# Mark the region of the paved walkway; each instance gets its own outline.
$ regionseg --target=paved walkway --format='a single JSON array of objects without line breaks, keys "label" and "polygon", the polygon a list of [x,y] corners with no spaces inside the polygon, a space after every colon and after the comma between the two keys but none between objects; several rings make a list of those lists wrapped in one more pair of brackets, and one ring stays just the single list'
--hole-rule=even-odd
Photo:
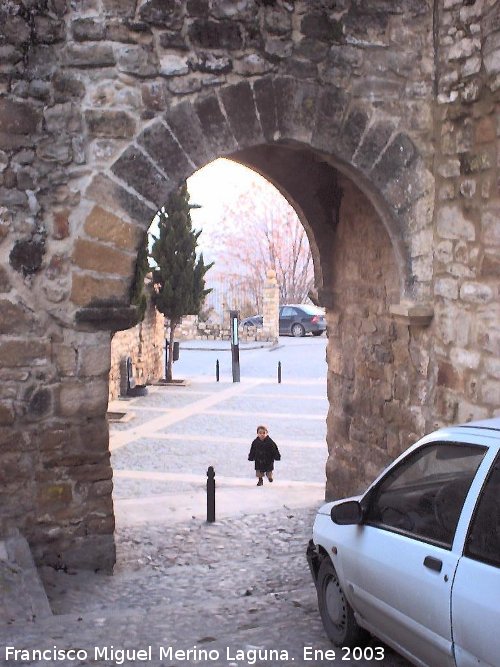
[{"label": "paved walkway", "polygon": [[[216,517],[238,516],[283,506],[298,507],[322,504],[324,490],[324,465],[326,457],[325,430],[326,401],[323,381],[308,386],[309,394],[298,384],[289,384],[284,398],[268,381],[255,379],[234,384],[219,384],[199,378],[186,387],[152,387],[148,396],[127,402],[127,409],[135,414],[135,418],[123,425],[114,426],[111,441],[112,460],[115,473],[115,508],[118,526],[122,526],[154,520],[165,523],[194,518],[201,520],[206,518],[206,473],[211,464],[216,470]],[[253,465],[247,461],[248,451],[258,423],[264,421],[280,447],[283,461],[277,463],[272,497],[265,493],[256,493]],[[119,411],[121,405],[112,405],[111,409]]]},{"label": "paved walkway", "polygon": [[[233,385],[223,364],[220,384],[215,382],[212,372],[215,351],[181,351],[181,361],[175,370],[191,380],[187,387],[152,387],[148,396],[119,402],[109,409],[128,412],[129,421],[111,425],[111,446],[115,486],[117,562],[113,576],[44,570],[43,576],[55,616],[29,623],[21,621],[0,628],[0,665],[32,665],[39,667],[98,665],[109,667],[120,664],[165,667],[188,665],[243,667],[256,664],[269,666],[350,664],[401,667],[407,663],[384,647],[384,660],[370,659],[370,653],[347,657],[337,650],[333,661],[332,646],[325,638],[317,608],[315,591],[304,556],[315,512],[323,500],[325,463],[326,373],[324,362],[324,339],[301,339],[276,350],[265,349],[244,351],[242,382]],[[281,449],[282,461],[276,464],[276,482],[256,488],[252,464],[247,461],[248,449],[260,422],[264,422]],[[210,464],[216,469],[216,523],[206,524],[206,470]],[[278,353],[283,361],[283,383],[278,384],[274,375]]]}]

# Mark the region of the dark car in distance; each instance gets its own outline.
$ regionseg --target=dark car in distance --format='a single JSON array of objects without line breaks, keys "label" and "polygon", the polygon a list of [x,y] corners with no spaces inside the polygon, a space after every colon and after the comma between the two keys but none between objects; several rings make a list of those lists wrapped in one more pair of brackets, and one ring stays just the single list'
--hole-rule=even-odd
[{"label": "dark car in distance", "polygon": [[[314,336],[320,336],[326,329],[326,322],[323,310],[315,306],[306,304],[292,304],[281,306],[279,310],[279,335],[291,335],[295,337],[300,337],[310,333]],[[263,315],[255,315],[242,320],[241,325],[248,330],[254,328],[262,328],[263,324]]]},{"label": "dark car in distance", "polygon": [[281,306],[279,312],[279,335],[291,335],[295,337],[300,337],[310,333],[314,336],[320,336],[326,329],[326,322],[323,310],[313,305],[303,304],[292,304]]}]

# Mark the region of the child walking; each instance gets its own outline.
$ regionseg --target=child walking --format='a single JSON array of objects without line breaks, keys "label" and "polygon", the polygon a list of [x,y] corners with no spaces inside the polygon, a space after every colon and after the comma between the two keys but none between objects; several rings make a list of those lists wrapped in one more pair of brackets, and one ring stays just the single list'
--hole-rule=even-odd
[{"label": "child walking", "polygon": [[255,465],[256,475],[258,479],[257,486],[262,486],[264,474],[268,477],[269,482],[273,482],[273,477],[274,461],[279,461],[281,456],[276,443],[269,437],[267,428],[260,424],[257,428],[257,437],[253,440],[248,457],[248,461],[255,461]]}]

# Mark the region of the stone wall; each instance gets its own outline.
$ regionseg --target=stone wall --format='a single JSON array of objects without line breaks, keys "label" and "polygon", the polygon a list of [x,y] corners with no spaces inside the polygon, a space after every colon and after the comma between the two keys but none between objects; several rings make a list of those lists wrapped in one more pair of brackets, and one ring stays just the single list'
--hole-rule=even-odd
[{"label": "stone wall", "polygon": [[109,397],[110,401],[126,394],[127,384],[127,377],[124,373],[126,358],[131,357],[133,364],[133,376],[137,384],[142,385],[151,384],[165,377],[165,325],[163,315],[157,311],[149,300],[144,320],[132,328],[124,331],[117,332],[113,335],[111,343],[111,367],[109,377]]},{"label": "stone wall", "polygon": [[109,568],[114,560],[112,487],[107,420],[111,334],[137,323],[130,297],[137,251],[153,216],[176,185],[213,159],[224,155],[248,165],[271,180],[294,206],[306,230],[313,253],[316,288],[339,347],[329,346],[328,495],[356,490],[406,442],[436,424],[493,414],[499,407],[498,253],[499,245],[499,3],[495,0],[304,1],[216,0],[125,0],[51,0],[36,3],[21,0],[0,5],[0,517],[0,534],[17,526],[28,538],[39,562]]},{"label": "stone wall", "polygon": [[[263,302],[263,328],[249,327],[243,327],[240,321],[239,332],[239,337],[242,342],[277,342],[279,334],[279,290],[274,271],[270,270],[264,285]],[[185,316],[176,329],[175,338],[179,340],[222,340],[231,341],[231,335],[229,309],[223,313],[222,322],[201,322],[197,316]]]},{"label": "stone wall", "polygon": [[433,242],[434,250],[434,289],[435,325],[433,329],[436,390],[434,409],[435,422],[439,424],[487,417],[500,410],[500,73],[500,3],[489,0],[467,3],[445,0],[441,12],[438,62],[436,164],[437,202]]},{"label": "stone wall", "polygon": [[[196,318],[190,319],[184,318],[176,330],[175,339],[179,341],[201,340],[208,341],[231,341],[231,329],[223,324],[200,322]],[[243,342],[269,342],[274,340],[274,337],[267,331],[261,329],[247,328],[240,325],[239,330],[239,339]]]}]

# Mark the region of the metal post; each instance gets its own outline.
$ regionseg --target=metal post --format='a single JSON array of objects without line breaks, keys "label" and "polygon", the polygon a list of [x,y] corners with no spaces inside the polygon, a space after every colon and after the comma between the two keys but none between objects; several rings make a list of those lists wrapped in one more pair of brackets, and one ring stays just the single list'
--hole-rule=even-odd
[{"label": "metal post", "polygon": [[278,376],[278,383],[281,383],[281,361],[279,361],[278,364],[278,372],[277,370]]},{"label": "metal post", "polygon": [[217,358],[216,363],[216,381],[219,382],[220,378],[220,372],[219,361]]},{"label": "metal post", "polygon": [[231,339],[232,367],[233,382],[240,382],[240,370],[239,351],[238,328],[238,311],[232,310],[230,312]]},{"label": "metal post", "polygon": [[209,466],[207,473],[207,522],[215,522],[215,472],[213,466]]}]

